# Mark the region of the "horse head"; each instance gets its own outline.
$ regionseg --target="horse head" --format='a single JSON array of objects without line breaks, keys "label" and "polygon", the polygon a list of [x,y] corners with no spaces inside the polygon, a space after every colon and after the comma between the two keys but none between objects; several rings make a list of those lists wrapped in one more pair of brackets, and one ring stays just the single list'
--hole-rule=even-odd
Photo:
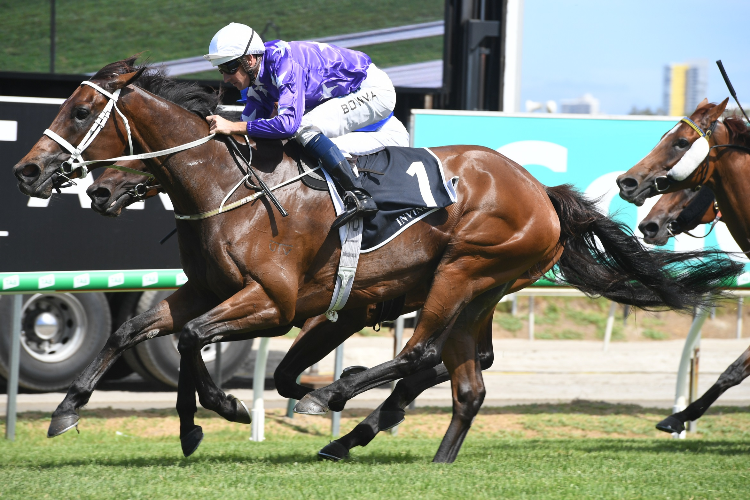
[{"label": "horse head", "polygon": [[666,192],[672,192],[691,187],[696,187],[710,177],[711,162],[704,162],[709,152],[708,137],[704,131],[711,130],[712,126],[722,115],[728,102],[728,98],[718,105],[710,104],[704,99],[689,119],[683,119],[664,135],[654,149],[627,172],[618,177],[617,182],[621,198],[638,206],[642,205],[647,198]]},{"label": "horse head", "polygon": [[[128,133],[118,111],[109,113],[104,110],[111,110],[109,97],[88,84],[81,84],[76,90],[62,105],[56,117],[43,137],[35,144],[27,155],[13,167],[13,172],[18,181],[19,188],[25,195],[42,198],[50,198],[53,188],[59,187],[69,180],[85,175],[86,171],[74,168],[76,158],[71,149],[89,159],[105,159],[111,157],[113,151],[124,152],[128,144]],[[132,69],[127,60],[107,65],[88,81],[96,85],[111,95],[125,88],[140,76],[144,68],[125,73],[124,68]],[[60,138],[67,143],[67,148],[62,144]],[[98,128],[97,132],[91,135]]]},{"label": "horse head", "polygon": [[637,226],[644,236],[644,242],[654,245],[663,246],[668,242],[669,238],[681,233],[692,230],[700,224],[713,221],[716,214],[713,203],[715,199],[713,193],[709,187],[705,186],[698,191],[691,189],[687,189],[665,194],[660,198],[648,214]]},{"label": "horse head", "polygon": [[[136,160],[118,162],[118,165],[103,172],[86,191],[92,201],[91,208],[102,215],[110,217],[116,217],[120,215],[123,209],[132,204],[156,196],[162,188],[154,180],[152,176],[146,174],[146,166],[142,161]],[[121,170],[122,166],[128,170]],[[140,176],[138,172],[143,172]]]}]

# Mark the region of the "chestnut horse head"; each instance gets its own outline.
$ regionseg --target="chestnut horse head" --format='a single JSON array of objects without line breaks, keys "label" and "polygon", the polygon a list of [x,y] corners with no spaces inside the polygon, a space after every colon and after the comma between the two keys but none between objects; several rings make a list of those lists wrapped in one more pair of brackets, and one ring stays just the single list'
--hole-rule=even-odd
[{"label": "chestnut horse head", "polygon": [[651,152],[627,172],[618,177],[617,181],[622,199],[640,206],[644,203],[645,199],[662,193],[676,191],[701,184],[710,175],[711,163],[705,161],[709,154],[710,147],[709,143],[712,139],[714,130],[727,105],[728,99],[717,105],[709,103],[704,99],[691,116],[680,121],[671,130],[665,134]]},{"label": "chestnut horse head", "polygon": [[716,220],[717,212],[715,205],[715,196],[709,187],[703,186],[698,192],[693,189],[686,189],[662,195],[645,218],[639,223],[638,228],[644,236],[643,241],[649,244],[660,246],[666,245],[670,237],[692,230],[700,224],[709,223]]}]

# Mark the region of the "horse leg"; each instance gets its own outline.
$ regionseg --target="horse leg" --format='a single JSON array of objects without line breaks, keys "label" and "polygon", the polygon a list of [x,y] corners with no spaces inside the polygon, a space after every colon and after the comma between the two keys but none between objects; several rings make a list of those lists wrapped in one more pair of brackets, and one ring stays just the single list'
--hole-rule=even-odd
[{"label": "horse leg", "polygon": [[338,321],[334,323],[328,321],[325,315],[317,316],[306,321],[295,341],[274,372],[274,378],[276,389],[281,396],[299,400],[312,390],[297,383],[298,376],[306,369],[322,359],[353,334],[361,330],[367,323],[368,307],[340,311]]},{"label": "horse leg", "polygon": [[110,336],[105,345],[97,356],[76,379],[71,385],[64,399],[53,413],[48,432],[48,437],[55,437],[76,426],[79,420],[78,409],[88,402],[99,380],[124,351],[145,340],[169,334],[197,315],[203,313],[215,304],[215,298],[203,295],[187,283],[172,295],[149,310],[129,320]]},{"label": "horse leg", "polygon": [[685,422],[698,420],[705,412],[726,390],[739,384],[750,375],[750,346],[745,352],[722,373],[716,383],[705,393],[698,399],[689,405],[685,410],[671,415],[656,425],[656,428],[665,432],[674,433],[679,433],[685,430]]},{"label": "horse leg", "polygon": [[181,421],[181,442],[183,449],[192,453],[200,442],[202,434],[192,421],[196,407],[186,400],[194,389],[189,386],[188,378],[192,380],[202,406],[217,413],[228,420],[249,423],[249,416],[243,404],[235,398],[230,398],[214,384],[205,366],[200,352],[203,346],[213,342],[239,340],[258,337],[260,332],[263,336],[271,337],[286,334],[291,328],[292,311],[284,311],[271,300],[258,283],[252,282],[240,291],[214,308],[185,324],[181,331],[178,347],[181,356],[188,360],[180,367],[190,365],[187,371],[191,375],[185,377],[187,387],[181,391],[185,399],[179,401],[178,405]]},{"label": "horse leg", "polygon": [[[337,461],[347,457],[351,449],[357,446],[366,446],[381,431],[385,431],[402,422],[405,416],[404,409],[424,391],[439,384],[450,380],[450,374],[443,363],[405,378],[399,381],[393,391],[385,401],[349,433],[323,447],[318,454],[319,458]],[[483,327],[484,334],[479,344],[479,358],[482,370],[486,370],[492,366],[494,355],[492,351],[492,322],[490,318]],[[447,344],[444,349],[448,349],[452,346]]]},{"label": "horse leg", "polygon": [[[309,414],[325,414],[329,408],[335,410],[353,397],[383,383],[408,376],[439,364],[442,348],[450,333],[454,323],[465,310],[473,322],[478,315],[484,318],[484,310],[493,308],[506,292],[511,283],[502,284],[485,291],[469,301],[469,306],[462,307],[462,302],[457,295],[467,292],[452,285],[461,280],[461,276],[446,272],[436,277],[414,334],[402,351],[391,361],[386,362],[363,372],[341,379],[326,387],[311,392],[299,401],[295,408],[298,413]],[[470,270],[454,270],[462,274]]]}]

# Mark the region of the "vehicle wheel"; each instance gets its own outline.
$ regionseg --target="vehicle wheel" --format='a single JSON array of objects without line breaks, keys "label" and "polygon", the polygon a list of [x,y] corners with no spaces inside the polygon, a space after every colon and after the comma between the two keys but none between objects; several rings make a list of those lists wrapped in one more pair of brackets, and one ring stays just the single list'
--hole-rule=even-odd
[{"label": "vehicle wheel", "polygon": [[[177,387],[179,372],[180,355],[177,349],[179,334],[169,335],[170,336],[158,337],[138,344],[135,348],[136,354],[145,369],[153,377],[163,383],[172,387]],[[252,350],[253,340],[235,342],[219,343],[222,350],[222,383],[228,381],[247,359]],[[168,291],[146,291],[142,295],[136,310],[137,314],[144,312],[174,292]],[[216,344],[212,344],[203,348],[202,355],[208,371],[212,376],[215,372]]]},{"label": "vehicle wheel", "polygon": [[[23,295],[21,326],[21,337],[19,385],[27,389],[38,391],[57,391],[66,389],[100,351],[109,337],[111,320],[109,306],[103,293],[69,294],[65,293]],[[0,374],[8,379],[11,334],[12,300],[10,296],[0,297]]]}]

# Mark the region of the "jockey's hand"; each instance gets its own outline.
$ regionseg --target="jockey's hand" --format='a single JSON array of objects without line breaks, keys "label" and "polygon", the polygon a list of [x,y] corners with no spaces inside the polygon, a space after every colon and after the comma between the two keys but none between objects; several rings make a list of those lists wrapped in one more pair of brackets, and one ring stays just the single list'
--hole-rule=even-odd
[{"label": "jockey's hand", "polygon": [[243,135],[247,134],[247,124],[244,122],[232,122],[218,115],[211,115],[206,118],[210,128],[209,133],[218,134],[233,135],[231,134]]}]

